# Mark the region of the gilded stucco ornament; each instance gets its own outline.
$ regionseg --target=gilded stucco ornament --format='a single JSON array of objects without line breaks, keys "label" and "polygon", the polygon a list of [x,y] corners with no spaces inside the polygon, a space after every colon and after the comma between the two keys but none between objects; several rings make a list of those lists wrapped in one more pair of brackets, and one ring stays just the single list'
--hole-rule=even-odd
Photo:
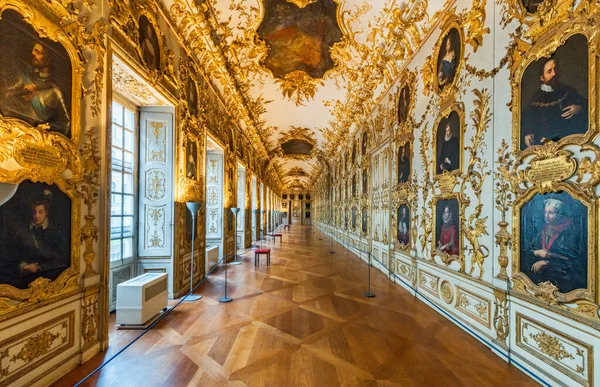
[{"label": "gilded stucco ornament", "polygon": [[464,203],[469,206],[471,201],[467,196],[467,184],[476,199],[475,209],[467,219],[461,216],[461,226],[463,235],[471,246],[470,252],[471,267],[468,274],[473,276],[476,265],[479,269],[478,279],[482,279],[484,272],[483,265],[490,252],[488,247],[481,244],[479,240],[482,235],[488,235],[486,227],[487,216],[482,216],[483,209],[482,196],[483,185],[486,177],[490,175],[487,160],[483,159],[481,155],[486,148],[484,138],[491,120],[490,103],[490,94],[486,89],[480,90],[474,89],[475,99],[474,104],[475,108],[471,114],[475,134],[471,140],[471,144],[465,148],[469,155],[469,163],[466,171],[462,178],[460,194]]},{"label": "gilded stucco ornament", "polygon": [[93,214],[93,207],[97,203],[98,199],[100,183],[99,180],[100,165],[99,146],[99,140],[96,128],[89,128],[85,134],[85,140],[82,151],[82,160],[84,173],[82,182],[78,185],[78,191],[87,209],[85,217],[85,225],[81,230],[81,242],[85,245],[84,260],[86,267],[84,272],[84,276],[91,276],[97,274],[93,267],[93,263],[96,254],[94,247],[94,243],[98,241],[99,228],[93,223],[96,217]]},{"label": "gilded stucco ornament", "polygon": [[509,212],[514,201],[515,195],[512,188],[519,183],[510,180],[516,177],[512,172],[515,158],[514,154],[508,151],[508,144],[504,139],[497,151],[498,158],[495,164],[499,166],[497,172],[494,172],[495,188],[496,199],[495,200],[496,209],[501,212],[501,219],[498,225],[500,229],[495,235],[496,243],[500,250],[498,256],[498,261],[500,270],[496,277],[505,281],[509,279],[507,268],[509,263],[508,250],[512,242],[512,235],[507,230],[508,224],[506,220],[506,216]]},{"label": "gilded stucco ornament", "polygon": [[421,248],[421,253],[426,257],[431,256],[426,252],[431,252],[433,228],[433,213],[432,215],[434,186],[429,174],[432,169],[433,162],[430,157],[429,152],[432,140],[428,130],[424,128],[421,133],[420,142],[420,151],[423,168],[426,172],[422,176],[422,180],[419,181],[418,186],[424,204],[420,212],[420,228],[422,231],[419,237]]},{"label": "gilded stucco ornament", "polygon": [[[4,118],[0,116],[0,136],[3,140],[0,144],[0,162],[14,160],[19,168],[9,170],[0,168],[0,181],[17,184],[27,179],[56,185],[71,201],[71,248],[70,267],[61,273],[54,281],[44,278],[39,278],[32,282],[27,289],[18,289],[6,284],[0,285],[0,319],[10,318],[15,313],[28,310],[34,307],[35,302],[50,302],[79,288],[77,282],[80,264],[80,242],[81,238],[80,219],[81,201],[75,185],[82,180],[82,163],[77,146],[65,137],[48,131],[47,125],[34,128],[20,120]],[[30,157],[32,150],[37,157]]]},{"label": "gilded stucco ornament", "polygon": [[540,59],[549,57],[565,44],[571,37],[584,36],[587,43],[588,82],[587,89],[587,96],[595,96],[599,81],[597,65],[599,32],[596,27],[600,22],[600,13],[595,7],[592,14],[581,14],[577,17],[570,18],[549,31],[546,26],[541,30],[544,34],[537,37],[535,41],[529,42],[522,40],[520,43],[522,54],[519,59],[514,61],[511,70],[512,99],[510,105],[513,117],[512,124],[512,141],[513,149],[518,150],[524,155],[538,152],[540,148],[546,146],[554,150],[568,144],[583,145],[590,142],[597,133],[597,105],[589,102],[589,122],[586,133],[571,134],[558,139],[558,146],[551,141],[545,139],[542,145],[535,144],[525,148],[526,144],[522,144],[523,137],[521,133],[522,109],[529,101],[523,101],[522,88],[525,83],[524,78],[529,67]]},{"label": "gilded stucco ornament", "polygon": [[493,326],[496,333],[496,337],[494,341],[502,346],[506,348],[507,345],[506,340],[510,332],[509,314],[508,305],[508,301],[506,295],[504,291],[498,289],[494,289],[494,307]]}]

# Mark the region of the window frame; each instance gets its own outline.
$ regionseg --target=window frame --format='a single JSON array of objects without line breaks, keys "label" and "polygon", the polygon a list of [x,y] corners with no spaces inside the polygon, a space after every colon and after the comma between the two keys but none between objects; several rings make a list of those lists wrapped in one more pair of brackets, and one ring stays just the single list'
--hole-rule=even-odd
[{"label": "window frame", "polygon": [[[111,132],[110,154],[111,158],[109,180],[110,178],[110,217],[109,228],[110,232],[108,257],[110,267],[118,267],[127,265],[136,262],[138,257],[138,233],[139,177],[139,159],[140,135],[139,120],[140,114],[139,107],[122,97],[114,94],[111,103],[110,128]],[[125,148],[125,132],[123,134],[121,147],[115,146],[113,134],[113,125],[121,127],[123,131],[127,131],[133,133],[133,151]],[[124,237],[124,218],[131,218],[131,256],[123,257],[124,241],[130,237]],[[115,103],[121,105],[123,109],[122,117],[123,121],[123,125],[114,122],[113,117],[115,110]],[[120,233],[120,237],[113,239],[113,229],[112,222],[115,217],[121,217]],[[120,169],[114,169],[113,153],[116,147],[122,154],[122,164]],[[113,195],[119,195],[121,198],[121,210],[119,215],[113,215]],[[119,172],[122,174],[120,191],[113,190],[113,172]],[[126,171],[125,166],[125,152],[131,153],[133,157],[133,168],[131,173]],[[132,130],[125,127],[125,110],[133,111],[133,126]],[[125,174],[132,176],[132,194],[128,194],[124,192],[125,179],[124,178]],[[112,259],[112,249],[113,241],[120,240],[120,258]],[[124,205],[127,195],[133,198],[131,215],[125,215]]]}]

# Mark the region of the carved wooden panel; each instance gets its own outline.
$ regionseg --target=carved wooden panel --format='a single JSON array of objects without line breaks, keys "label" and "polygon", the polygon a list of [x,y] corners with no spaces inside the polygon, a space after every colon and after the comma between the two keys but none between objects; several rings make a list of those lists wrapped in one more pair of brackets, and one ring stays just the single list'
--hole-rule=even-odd
[{"label": "carved wooden panel", "polygon": [[75,312],[71,311],[51,320],[38,325],[4,341],[0,342],[0,386],[7,386],[27,373],[54,358],[74,345],[75,321]]}]

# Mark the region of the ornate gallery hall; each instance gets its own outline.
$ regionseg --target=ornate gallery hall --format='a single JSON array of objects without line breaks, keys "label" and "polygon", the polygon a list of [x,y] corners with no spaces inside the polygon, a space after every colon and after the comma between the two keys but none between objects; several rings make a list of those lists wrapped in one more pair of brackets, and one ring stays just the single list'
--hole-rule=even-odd
[{"label": "ornate gallery hall", "polygon": [[[204,295],[198,303],[181,303],[152,329],[80,386],[414,386],[462,385],[469,386],[534,386],[538,384],[516,368],[496,356],[485,346],[405,290],[389,281],[388,276],[378,271],[372,273],[371,291],[377,297],[366,299],[368,264],[312,227],[298,225],[283,233],[283,240],[265,243],[271,250],[271,266],[254,264],[254,254],[245,254],[242,266],[228,266],[228,293],[234,300],[223,305],[217,301],[223,296],[224,267],[216,271],[193,293]],[[108,338],[114,343],[108,351],[98,355],[57,381],[54,386],[72,386],[121,349],[140,332],[111,331]],[[467,361],[460,356],[467,353]]]},{"label": "ornate gallery hall", "polygon": [[517,386],[524,385],[600,387],[600,0],[0,0],[0,386]]}]

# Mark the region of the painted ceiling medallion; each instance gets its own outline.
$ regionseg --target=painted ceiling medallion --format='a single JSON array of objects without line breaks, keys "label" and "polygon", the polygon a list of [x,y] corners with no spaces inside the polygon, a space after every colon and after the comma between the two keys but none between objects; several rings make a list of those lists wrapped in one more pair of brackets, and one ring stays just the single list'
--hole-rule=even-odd
[{"label": "painted ceiling medallion", "polygon": [[269,49],[267,56],[261,63],[273,73],[275,77],[284,81],[279,84],[285,96],[290,99],[295,93],[294,102],[299,106],[303,101],[314,97],[316,86],[323,82],[317,80],[323,77],[326,72],[334,67],[335,63],[330,54],[330,50],[336,42],[341,41],[343,36],[337,21],[337,5],[334,0],[264,0],[264,17],[257,31],[258,35],[266,42]]},{"label": "painted ceiling medallion", "polygon": [[310,155],[314,146],[308,142],[304,140],[298,139],[294,139],[281,144],[282,151],[286,155],[294,155],[292,154],[301,155]]}]

